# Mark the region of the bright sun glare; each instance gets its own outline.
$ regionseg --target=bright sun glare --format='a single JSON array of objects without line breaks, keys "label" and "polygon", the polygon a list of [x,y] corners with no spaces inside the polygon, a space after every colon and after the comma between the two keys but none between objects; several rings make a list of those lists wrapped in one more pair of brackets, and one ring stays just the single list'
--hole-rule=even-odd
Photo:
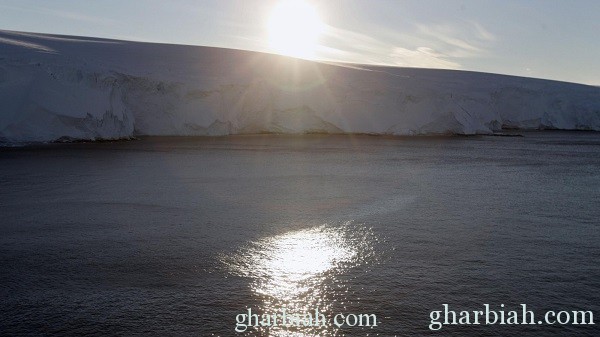
[{"label": "bright sun glare", "polygon": [[315,7],[303,0],[282,0],[272,11],[267,25],[269,40],[269,45],[275,52],[290,56],[304,58],[314,58],[320,36],[324,30],[324,26]]}]

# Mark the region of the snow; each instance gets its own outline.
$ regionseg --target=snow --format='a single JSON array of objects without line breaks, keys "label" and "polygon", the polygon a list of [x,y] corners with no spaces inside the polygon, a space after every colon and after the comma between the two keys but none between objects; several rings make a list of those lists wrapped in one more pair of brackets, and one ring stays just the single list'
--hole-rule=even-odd
[{"label": "snow", "polygon": [[277,133],[359,133],[401,135],[442,134],[487,134],[507,129],[537,129],[600,130],[600,88],[577,84],[475,72],[320,63],[261,53],[217,48],[132,42],[89,38],[0,31],[0,142],[40,142],[69,139],[95,140],[128,138],[140,135],[219,135],[272,132]]}]

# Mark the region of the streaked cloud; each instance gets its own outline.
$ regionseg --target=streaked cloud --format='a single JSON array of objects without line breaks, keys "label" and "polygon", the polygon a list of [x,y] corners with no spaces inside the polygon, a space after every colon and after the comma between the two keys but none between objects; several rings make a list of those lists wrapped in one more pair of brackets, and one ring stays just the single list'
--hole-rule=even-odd
[{"label": "streaked cloud", "polygon": [[486,53],[486,49],[495,39],[494,35],[489,32],[479,24],[474,22],[463,22],[465,23],[450,25],[431,25],[417,24],[417,34],[427,39],[445,54],[451,57],[461,58],[481,56]]},{"label": "streaked cloud", "polygon": [[65,9],[57,10],[47,7],[39,6],[15,5],[6,5],[0,4],[0,7],[13,10],[29,12],[36,12],[41,14],[53,16],[65,19],[89,23],[104,24],[109,24],[115,21],[108,19],[84,14],[72,11],[64,10]]},{"label": "streaked cloud", "polygon": [[435,68],[455,69],[459,69],[462,67],[459,63],[449,60],[448,56],[427,47],[420,47],[415,50],[405,49],[407,48],[396,47],[392,52],[390,56],[394,61],[394,65],[406,67]]},{"label": "streaked cloud", "polygon": [[473,58],[486,55],[487,49],[495,40],[495,36],[480,24],[476,22],[463,22],[459,25],[428,25],[418,24],[413,27],[412,31],[395,32],[383,32],[379,35],[369,35],[350,30],[328,26],[318,55],[324,60],[341,60],[349,62],[412,67],[462,69],[462,60],[466,58]]}]

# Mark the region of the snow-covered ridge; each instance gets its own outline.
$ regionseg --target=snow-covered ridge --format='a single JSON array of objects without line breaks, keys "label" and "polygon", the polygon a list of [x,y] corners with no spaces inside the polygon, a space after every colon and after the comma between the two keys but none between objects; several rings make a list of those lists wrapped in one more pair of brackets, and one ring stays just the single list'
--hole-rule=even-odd
[{"label": "snow-covered ridge", "polygon": [[569,83],[471,72],[366,66],[345,66],[319,63],[260,53],[216,48],[145,43],[0,31],[0,142],[51,141],[61,139],[113,139],[144,135],[217,135],[270,132],[283,133],[361,133],[407,135],[430,134],[484,134],[505,129],[545,129],[600,130],[600,88]]}]

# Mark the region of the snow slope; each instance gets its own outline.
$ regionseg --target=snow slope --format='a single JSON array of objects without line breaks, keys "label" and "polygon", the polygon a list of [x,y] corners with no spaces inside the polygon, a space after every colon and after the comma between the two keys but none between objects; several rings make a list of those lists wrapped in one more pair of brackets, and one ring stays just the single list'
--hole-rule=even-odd
[{"label": "snow slope", "polygon": [[270,132],[285,133],[362,133],[408,135],[431,134],[484,134],[505,129],[545,129],[600,130],[600,88],[570,83],[461,71],[325,64],[254,52],[205,47],[157,44],[75,37],[0,31],[0,142],[50,141],[64,139],[113,139],[144,135],[217,135]]}]

